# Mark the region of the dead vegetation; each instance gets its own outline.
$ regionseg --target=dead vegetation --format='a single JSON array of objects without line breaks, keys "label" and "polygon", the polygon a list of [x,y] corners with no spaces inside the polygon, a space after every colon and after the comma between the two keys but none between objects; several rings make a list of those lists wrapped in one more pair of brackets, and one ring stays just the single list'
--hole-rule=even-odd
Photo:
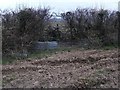
[{"label": "dead vegetation", "polygon": [[6,88],[67,88],[65,87],[70,88],[118,88],[118,57],[119,57],[117,49],[113,49],[115,50],[77,50],[73,50],[69,52],[64,52],[55,54],[50,57],[44,58],[37,60],[29,60],[17,62],[10,65],[3,65],[3,71],[2,69],[3,77],[3,87]]}]

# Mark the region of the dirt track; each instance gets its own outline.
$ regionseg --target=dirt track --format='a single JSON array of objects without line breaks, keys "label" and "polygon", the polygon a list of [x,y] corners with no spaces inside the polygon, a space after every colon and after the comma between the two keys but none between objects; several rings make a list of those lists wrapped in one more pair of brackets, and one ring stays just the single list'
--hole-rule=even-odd
[{"label": "dirt track", "polygon": [[118,55],[119,57],[117,49],[113,49],[115,50],[89,50],[83,51],[77,50],[79,51],[64,52],[58,53],[50,57],[37,60],[31,60],[33,61],[27,60],[23,62],[18,62],[11,65],[3,65],[3,72],[2,70],[3,76],[3,87],[6,88],[31,88],[40,88],[44,87],[49,88],[56,88],[77,87],[81,88],[82,87],[88,88],[92,87],[103,88],[118,88]]}]

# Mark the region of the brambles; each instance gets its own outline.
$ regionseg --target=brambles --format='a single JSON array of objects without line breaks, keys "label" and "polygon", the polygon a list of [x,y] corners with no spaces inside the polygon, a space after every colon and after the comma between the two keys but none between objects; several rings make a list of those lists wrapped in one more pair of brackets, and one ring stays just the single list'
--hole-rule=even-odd
[{"label": "brambles", "polygon": [[72,11],[66,12],[61,14],[62,18],[65,20],[68,27],[68,32],[67,34],[71,41],[71,42],[75,41],[76,42],[81,42],[82,39],[87,40],[89,41],[87,43],[91,46],[95,46],[95,44],[97,44],[96,46],[102,46],[113,45],[117,44],[118,40],[117,35],[118,35],[118,31],[117,27],[118,27],[117,15],[115,11],[111,11],[113,12],[107,10],[101,9],[102,10],[88,9],[78,9],[80,8],[76,9],[77,10],[70,12]]},{"label": "brambles", "polygon": [[[102,9],[101,10],[91,9],[80,9],[78,8],[74,11],[69,11],[61,14],[62,19],[55,21],[51,19],[52,15],[50,13],[48,8],[40,9],[42,8],[36,9],[38,10],[31,8],[27,8],[16,11],[6,11],[2,16],[2,29],[2,42],[3,46],[2,49],[3,55],[12,56],[10,55],[15,55],[15,53],[19,53],[28,54],[33,51],[34,52],[32,48],[34,47],[34,42],[43,41],[50,41],[54,40],[60,42],[71,45],[75,44],[79,46],[79,47],[83,47],[88,49],[96,47],[102,47],[111,45],[112,46],[117,46],[118,42],[119,22],[119,12],[114,11],[110,11]],[[54,22],[54,25],[50,24]]]},{"label": "brambles", "polygon": [[44,38],[45,27],[48,22],[50,17],[49,13],[49,9],[47,8],[42,9],[40,8],[36,10],[32,8],[27,8],[23,9],[18,11],[19,12],[12,11],[8,11],[3,14],[2,23],[3,27],[2,32],[3,32],[2,35],[3,46],[2,51],[3,51],[3,55],[17,53],[21,53],[25,54],[27,53],[23,53],[25,52],[23,51],[28,52],[31,50],[33,42],[41,40],[45,39]]}]

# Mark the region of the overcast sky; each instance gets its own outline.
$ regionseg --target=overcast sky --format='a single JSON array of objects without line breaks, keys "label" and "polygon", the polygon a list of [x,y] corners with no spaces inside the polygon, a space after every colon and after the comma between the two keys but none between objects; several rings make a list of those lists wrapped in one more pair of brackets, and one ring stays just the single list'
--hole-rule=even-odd
[{"label": "overcast sky", "polygon": [[36,7],[34,8],[41,7],[48,7],[48,6],[50,7],[52,12],[62,12],[70,10],[75,10],[77,7],[82,8],[101,8],[101,7],[105,9],[116,10],[118,10],[118,1],[120,1],[120,0],[0,0],[0,9],[4,10],[5,9],[14,9],[19,7],[20,6],[24,5],[28,7]]}]

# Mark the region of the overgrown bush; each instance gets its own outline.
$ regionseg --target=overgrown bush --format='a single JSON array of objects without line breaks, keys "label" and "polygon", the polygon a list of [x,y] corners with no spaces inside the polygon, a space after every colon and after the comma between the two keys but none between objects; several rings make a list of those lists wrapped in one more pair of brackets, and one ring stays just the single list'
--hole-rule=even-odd
[{"label": "overgrown bush", "polygon": [[118,20],[117,16],[116,11],[110,11],[102,9],[101,10],[91,9],[79,9],[79,8],[74,11],[69,11],[61,14],[62,18],[65,20],[68,27],[67,27],[68,29],[67,34],[71,41],[71,42],[76,41],[76,42],[82,40],[82,39],[86,39],[88,40],[90,45],[92,46],[96,44],[97,45],[104,46],[108,45],[112,45],[112,44],[114,45],[118,43],[118,37],[117,39],[118,33]]},{"label": "overgrown bush", "polygon": [[18,52],[23,53],[25,50],[25,52],[30,51],[32,44],[36,41],[40,41],[44,40],[45,36],[45,28],[50,19],[49,8],[40,9],[42,8],[40,8],[36,10],[32,8],[23,8],[25,9],[20,9],[20,10],[16,12],[17,11],[10,11],[4,12],[2,20],[2,27],[3,25],[2,33],[3,31],[2,35],[3,39],[2,38],[3,44],[2,42],[3,46],[3,49],[2,47],[3,52],[3,56],[5,54],[10,54]]},{"label": "overgrown bush", "polygon": [[[37,9],[29,8],[25,8],[17,11],[7,11],[3,13],[2,14],[2,46],[3,44],[2,51],[3,55],[11,55],[17,52],[22,53],[26,53],[31,51],[32,46],[34,42],[39,41],[46,41],[56,40],[62,42],[62,41],[75,43],[73,42],[88,43],[85,45],[92,46],[99,46],[114,45],[118,44],[118,33],[120,29],[120,13],[115,11],[110,11],[102,9],[101,10],[91,9],[81,9],[77,8],[75,11],[69,11],[61,14],[62,19],[66,22],[62,22],[63,25],[64,23],[64,30],[61,31],[61,29],[53,29],[54,26],[50,25],[51,20],[50,20],[52,15],[51,15],[49,11],[51,9],[47,8],[41,8]],[[59,26],[61,25],[58,25],[56,22],[57,26]]]}]

